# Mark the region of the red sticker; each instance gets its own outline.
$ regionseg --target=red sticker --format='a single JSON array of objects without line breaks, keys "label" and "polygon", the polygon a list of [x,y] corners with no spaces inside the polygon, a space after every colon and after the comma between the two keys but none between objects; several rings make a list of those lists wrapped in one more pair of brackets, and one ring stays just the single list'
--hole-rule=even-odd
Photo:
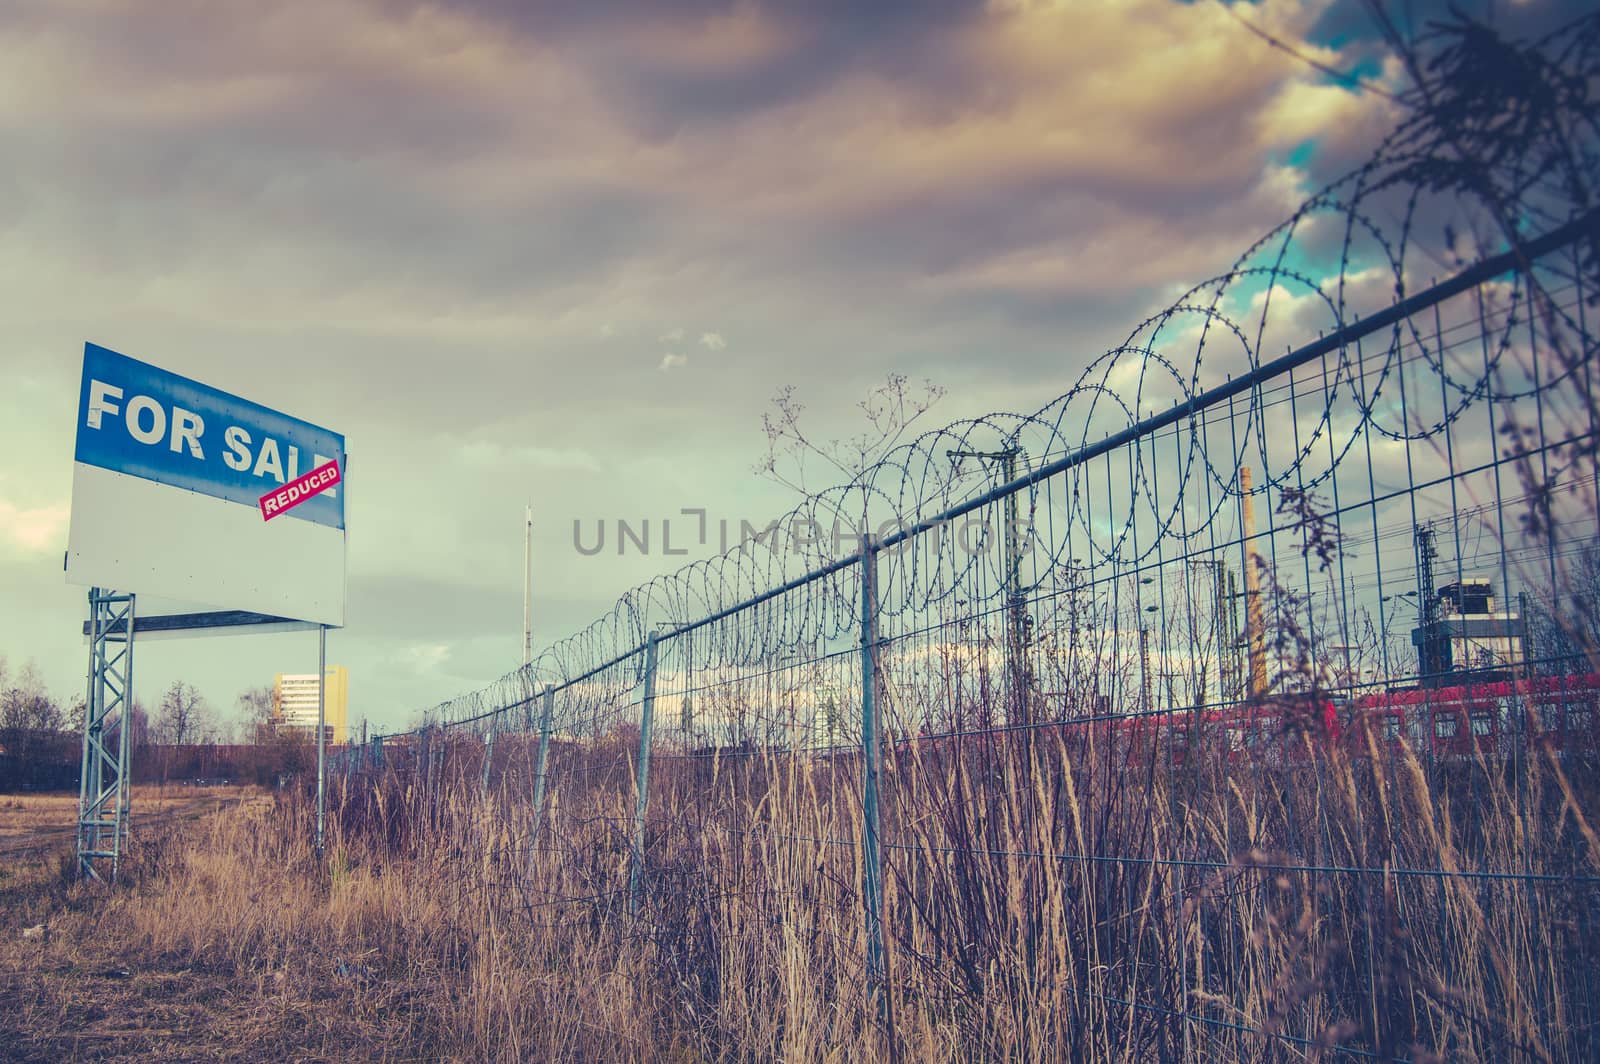
[{"label": "red sticker", "polygon": [[326,490],[339,484],[341,479],[337,460],[332,460],[318,467],[260,498],[259,505],[264,520],[269,520],[286,512]]}]

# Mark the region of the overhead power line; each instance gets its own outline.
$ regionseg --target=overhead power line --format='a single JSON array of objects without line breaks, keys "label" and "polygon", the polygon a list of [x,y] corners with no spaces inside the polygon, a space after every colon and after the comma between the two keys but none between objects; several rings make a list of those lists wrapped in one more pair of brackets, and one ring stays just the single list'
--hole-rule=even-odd
[{"label": "overhead power line", "polygon": [[1285,41],[1254,24],[1239,14],[1235,7],[1224,0],[1218,0],[1219,5],[1236,21],[1254,35],[1272,47],[1331,77],[1340,83],[1381,96],[1398,104],[1404,103],[1401,98],[1370,79],[1351,72],[1342,71],[1315,58],[1296,46]]}]

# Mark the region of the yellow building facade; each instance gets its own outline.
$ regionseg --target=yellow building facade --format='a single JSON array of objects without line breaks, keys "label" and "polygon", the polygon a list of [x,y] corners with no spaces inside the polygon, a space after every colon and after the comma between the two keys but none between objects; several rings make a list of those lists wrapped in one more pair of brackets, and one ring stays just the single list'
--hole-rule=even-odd
[{"label": "yellow building facade", "polygon": [[[318,713],[317,674],[280,674],[275,676],[273,702],[274,723],[279,730],[301,733],[315,740]],[[324,719],[328,744],[335,745],[348,743],[348,672],[345,666],[330,666],[325,674]]]}]

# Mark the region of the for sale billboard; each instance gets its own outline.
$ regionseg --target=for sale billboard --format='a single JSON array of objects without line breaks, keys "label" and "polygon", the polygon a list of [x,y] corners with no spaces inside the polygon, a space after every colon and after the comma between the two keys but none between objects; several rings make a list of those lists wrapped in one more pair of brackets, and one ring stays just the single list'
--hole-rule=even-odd
[{"label": "for sale billboard", "polygon": [[[344,624],[347,469],[343,435],[100,346],[86,343],[77,422],[71,523],[66,568],[69,582],[161,596],[333,626]],[[292,490],[294,505],[274,505],[267,521],[264,499]]]}]

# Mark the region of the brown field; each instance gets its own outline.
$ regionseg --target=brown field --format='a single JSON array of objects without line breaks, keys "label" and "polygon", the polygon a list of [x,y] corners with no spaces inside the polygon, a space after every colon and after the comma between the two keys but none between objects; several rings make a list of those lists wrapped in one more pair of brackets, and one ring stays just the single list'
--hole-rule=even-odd
[{"label": "brown field", "polygon": [[[120,883],[113,888],[74,882],[70,839],[5,858],[0,868],[0,1059],[22,1061],[105,1059],[142,1061],[587,1059],[628,1057],[623,1045],[654,1035],[649,1017],[635,1012],[622,971],[602,941],[575,941],[564,965],[521,987],[486,985],[475,977],[477,951],[496,938],[493,929],[472,923],[479,911],[459,892],[441,893],[442,880],[417,868],[380,869],[335,844],[321,863],[309,844],[309,816],[295,796],[285,803],[261,791],[221,790],[206,796],[210,811],[159,820],[143,812]],[[505,994],[523,1005],[540,998],[558,1010],[563,1021],[505,1035],[492,1015],[493,999]],[[48,797],[0,804],[0,819],[14,836],[72,813],[72,801]],[[24,939],[22,930],[44,924],[48,934]]]},{"label": "brown field", "polygon": [[[273,797],[253,787],[134,787],[134,843],[123,884],[113,890],[73,882],[72,842],[75,795],[0,796],[0,1059],[20,1061],[77,1060],[352,1059],[355,1040],[329,1036],[338,1021],[339,986],[325,987],[319,999],[296,972],[264,979],[251,970],[214,962],[204,951],[183,956],[170,948],[170,939],[194,913],[184,905],[172,907],[154,870],[180,853],[199,855],[224,831],[248,832],[271,815]],[[23,930],[43,926],[48,930],[38,937],[24,937]]]},{"label": "brown field", "polygon": [[[72,842],[79,797],[68,793],[0,794],[0,862],[16,854]],[[161,786],[153,785],[133,785],[131,799],[142,824],[150,819],[195,814],[210,810],[219,801],[235,801],[252,792],[250,788]]]},{"label": "brown field", "polygon": [[[557,759],[545,827],[530,862],[526,771],[510,762],[485,795],[471,744],[460,744],[428,783],[393,771],[332,782],[327,854],[315,858],[305,796],[241,790],[147,798],[121,882],[112,888],[72,882],[70,843],[5,858],[0,877],[0,1057],[10,1060],[916,1060],[1333,1060],[1348,1052],[1415,1060],[1582,1061],[1594,1046],[1595,877],[1600,867],[1594,766],[1532,760],[1513,776],[1494,763],[1434,769],[1416,760],[1351,760],[1336,750],[1310,768],[1183,778],[1160,772],[1132,782],[1125,767],[1061,747],[998,749],[982,761],[897,759],[887,765],[891,1023],[866,998],[852,767],[786,756],[731,764],[662,761],[647,844],[650,860],[636,915],[628,913],[629,765],[599,747]],[[1287,847],[1321,838],[1325,864],[1525,870],[1568,881],[1559,890],[1455,878],[1327,876],[1285,867]],[[1197,854],[1207,838],[1231,857],[1223,870],[1187,877],[1159,866],[1017,861],[1024,853]],[[63,798],[0,803],[7,831],[71,810]],[[1148,1006],[1177,994],[1199,1018],[1186,1025]]]}]

